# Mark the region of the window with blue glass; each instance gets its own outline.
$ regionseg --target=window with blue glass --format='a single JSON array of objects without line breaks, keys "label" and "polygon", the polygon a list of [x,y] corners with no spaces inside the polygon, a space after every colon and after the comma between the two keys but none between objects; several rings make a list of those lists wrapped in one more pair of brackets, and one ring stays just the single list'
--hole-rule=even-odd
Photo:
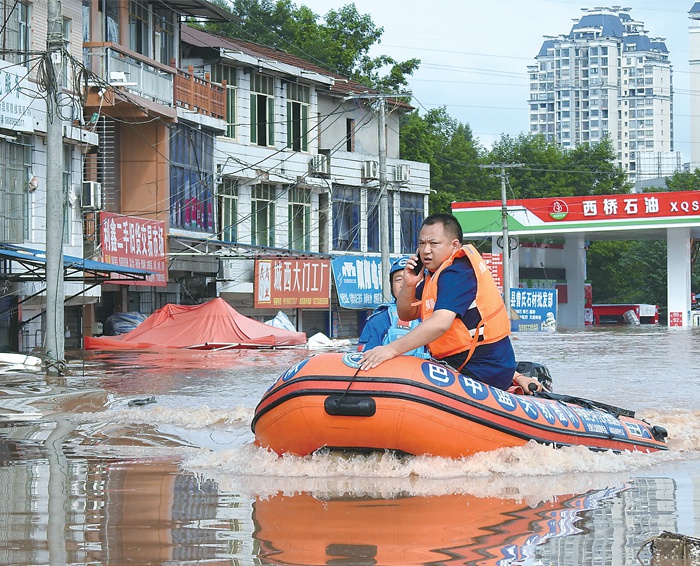
[{"label": "window with blue glass", "polygon": [[340,251],[360,251],[360,192],[359,188],[343,186],[335,186],[333,193],[333,249]]},{"label": "window with blue glass", "polygon": [[[367,192],[367,217],[368,221],[367,234],[367,251],[373,252],[377,252],[381,251],[381,243],[380,228],[381,224],[380,201],[380,191],[377,189],[369,189]],[[394,251],[394,245],[393,228],[394,224],[393,220],[393,196],[390,192],[387,197],[388,219],[388,232],[389,238],[388,247],[390,251]]]},{"label": "window with blue glass", "polygon": [[213,135],[205,130],[197,130],[178,123],[174,136],[171,139],[170,195],[171,207],[170,221],[172,227],[199,231],[214,232],[214,207],[212,166],[213,142]]},{"label": "window with blue glass", "polygon": [[425,195],[402,192],[400,198],[401,234],[401,247],[402,253],[413,253],[417,248],[420,229],[424,216],[424,205]]}]

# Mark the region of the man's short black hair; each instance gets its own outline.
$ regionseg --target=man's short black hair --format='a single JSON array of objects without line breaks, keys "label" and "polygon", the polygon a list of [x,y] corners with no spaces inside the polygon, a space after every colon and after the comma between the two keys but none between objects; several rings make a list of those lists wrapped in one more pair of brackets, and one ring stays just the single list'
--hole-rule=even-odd
[{"label": "man's short black hair", "polygon": [[457,239],[462,245],[463,241],[463,230],[457,218],[451,214],[447,213],[436,213],[430,215],[424,219],[421,226],[434,225],[439,223],[443,224],[445,233],[453,239]]}]

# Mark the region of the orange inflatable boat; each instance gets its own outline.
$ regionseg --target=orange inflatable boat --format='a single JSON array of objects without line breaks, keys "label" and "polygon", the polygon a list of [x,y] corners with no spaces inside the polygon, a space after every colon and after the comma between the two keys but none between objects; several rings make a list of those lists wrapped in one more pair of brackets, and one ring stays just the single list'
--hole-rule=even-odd
[{"label": "orange inflatable boat", "polygon": [[439,363],[404,355],[386,362],[371,371],[359,371],[360,353],[323,353],[299,362],[282,374],[263,396],[256,409],[252,427],[257,443],[280,454],[308,455],[322,448],[366,451],[391,450],[416,455],[428,455],[457,458],[495,449],[523,445],[531,440],[557,446],[582,445],[595,450],[632,450],[649,452],[666,449],[666,430],[636,418],[631,411],[584,399],[550,393],[521,395],[497,389],[458,373]]}]

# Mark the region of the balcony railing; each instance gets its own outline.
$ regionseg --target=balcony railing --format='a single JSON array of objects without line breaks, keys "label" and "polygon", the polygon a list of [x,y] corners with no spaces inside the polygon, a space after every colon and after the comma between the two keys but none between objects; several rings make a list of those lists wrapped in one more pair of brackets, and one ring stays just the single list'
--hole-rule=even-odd
[{"label": "balcony railing", "polygon": [[221,85],[210,82],[208,73],[204,78],[196,77],[191,66],[186,71],[178,70],[175,76],[175,83],[174,98],[177,106],[219,119],[225,119],[225,107],[226,89],[225,84]]},{"label": "balcony railing", "polygon": [[127,80],[121,86],[133,94],[170,107],[181,107],[205,115],[220,119],[225,119],[225,108],[226,90],[225,86],[210,81],[208,75],[204,78],[195,76],[191,66],[187,72],[178,69],[174,66],[167,66],[116,44],[91,42],[83,44],[85,66],[107,83],[120,87],[120,83],[113,79],[118,76]]}]

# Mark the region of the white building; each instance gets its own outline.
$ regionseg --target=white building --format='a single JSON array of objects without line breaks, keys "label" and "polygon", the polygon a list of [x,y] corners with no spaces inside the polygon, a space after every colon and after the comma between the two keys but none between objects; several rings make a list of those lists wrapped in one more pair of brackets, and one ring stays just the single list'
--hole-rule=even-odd
[{"label": "white building", "polygon": [[571,31],[565,35],[546,37],[533,65],[528,67],[530,79],[530,134],[540,133],[564,147],[571,147],[583,143],[596,143],[609,136],[617,151],[617,163],[626,170],[632,180],[636,179],[641,153],[668,154],[673,151],[673,104],[672,69],[664,39],[650,37],[641,22],[632,19],[629,8],[616,7],[583,9],[585,15],[574,21]]},{"label": "white building", "polygon": [[[399,118],[413,108],[396,98],[385,98],[385,146],[388,201],[388,219],[379,216],[379,93],[285,52],[249,42],[214,35],[184,26],[181,33],[182,63],[199,76],[207,76],[226,85],[226,131],[215,137],[213,148],[218,223],[208,234],[178,228],[171,223],[170,234],[182,240],[191,236],[190,245],[203,246],[196,239],[216,234],[221,267],[217,280],[217,293],[246,315],[275,315],[253,310],[254,255],[282,253],[303,258],[305,254],[380,256],[380,227],[388,223],[390,255],[415,252],[421,222],[427,214],[430,179],[428,164],[399,159]],[[326,323],[328,310],[299,309],[288,313],[301,330],[316,328],[329,333]],[[345,335],[356,336],[360,318],[355,310],[335,309]]]},{"label": "white building", "polygon": [[[0,13],[3,23],[0,34],[3,51],[0,59],[0,227],[0,351],[29,350],[40,347],[47,322],[44,315],[46,304],[45,256],[47,233],[47,109],[45,89],[48,81],[37,53],[45,52],[47,39],[47,3],[18,1],[0,6]],[[80,207],[83,155],[97,144],[97,137],[84,123],[79,95],[78,64],[82,57],[82,4],[76,0],[68,0],[63,3],[63,73],[60,79],[60,115],[52,118],[61,122],[63,130],[62,156],[63,226],[63,251],[68,256],[83,258],[83,219]],[[75,276],[68,276],[65,285],[65,330],[67,347],[76,347],[79,343],[69,337],[80,335],[80,313],[83,303],[96,301],[100,291],[83,281],[79,268],[71,271]]]}]

